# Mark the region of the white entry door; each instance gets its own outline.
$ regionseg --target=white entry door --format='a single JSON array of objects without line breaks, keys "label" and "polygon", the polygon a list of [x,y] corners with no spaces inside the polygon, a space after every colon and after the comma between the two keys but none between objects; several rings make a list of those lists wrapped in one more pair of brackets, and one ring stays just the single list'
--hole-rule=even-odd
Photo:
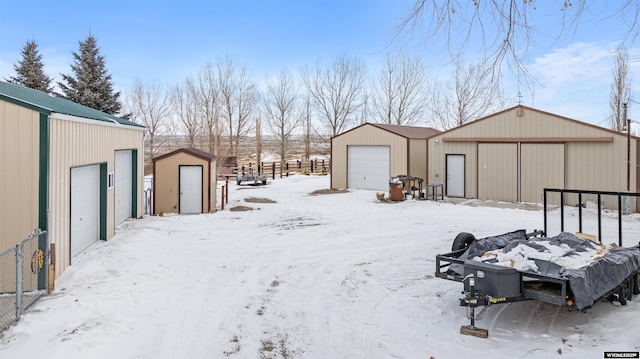
[{"label": "white entry door", "polygon": [[190,214],[202,213],[202,202],[203,198],[202,195],[203,191],[202,184],[203,169],[202,166],[180,166],[179,169],[180,190],[179,201],[179,213]]},{"label": "white entry door", "polygon": [[127,219],[131,217],[132,197],[132,150],[125,150],[123,151],[115,151],[115,172],[114,176],[115,182],[115,227]]},{"label": "white entry door", "polygon": [[389,190],[390,162],[390,153],[389,146],[365,146],[360,145],[356,146],[348,146],[348,159],[347,170],[348,174],[347,183],[347,188],[367,189],[385,191]]},{"label": "white entry door", "polygon": [[92,244],[99,239],[100,213],[100,165],[92,165],[83,167],[71,168],[71,258],[80,253]]},{"label": "white entry door", "polygon": [[446,161],[447,177],[446,182],[446,195],[449,197],[464,197],[465,193],[465,189],[464,185],[465,181],[465,155],[456,155],[446,154]]}]

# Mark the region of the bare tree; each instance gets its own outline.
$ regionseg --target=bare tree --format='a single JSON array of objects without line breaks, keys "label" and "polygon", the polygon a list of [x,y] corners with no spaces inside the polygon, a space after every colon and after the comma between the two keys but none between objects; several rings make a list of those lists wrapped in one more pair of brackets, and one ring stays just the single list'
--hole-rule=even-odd
[{"label": "bare tree", "polygon": [[304,153],[304,158],[309,159],[311,154],[312,132],[313,134],[312,119],[312,114],[311,101],[310,96],[306,95],[302,106],[300,110],[300,117],[303,131]]},{"label": "bare tree", "polygon": [[263,100],[263,106],[268,130],[277,140],[277,153],[280,158],[280,162],[283,163],[287,161],[292,149],[291,145],[293,132],[298,128],[302,118],[297,116],[296,109],[298,99],[293,78],[287,70],[282,70],[277,78],[271,79],[267,81],[265,94]]},{"label": "bare tree", "polygon": [[401,125],[413,125],[422,120],[428,102],[427,89],[427,81],[425,68],[417,56],[410,56],[403,52],[389,53],[386,56],[384,64],[375,80],[373,85],[372,108],[376,122]]},{"label": "bare tree", "polygon": [[227,152],[229,156],[238,156],[239,145],[242,139],[253,131],[253,124],[251,116],[258,105],[259,98],[259,94],[255,84],[250,78],[245,65],[238,65],[230,56],[217,60],[217,66],[221,105],[222,107],[222,116],[224,120],[225,134],[228,138],[228,145]]},{"label": "bare tree", "polygon": [[492,81],[492,70],[490,64],[481,62],[475,65],[466,65],[458,64],[453,74],[454,80],[450,81],[440,82],[434,85],[433,98],[431,102],[432,123],[435,127],[445,130],[477,119],[502,108],[505,103],[505,98],[498,82]]},{"label": "bare tree", "polygon": [[145,148],[145,168],[150,168],[153,158],[156,156],[158,148],[162,146],[167,132],[167,123],[170,119],[172,109],[168,93],[156,82],[154,82],[148,85],[144,85],[140,79],[137,79],[131,89],[125,93],[125,112],[129,113],[131,120],[146,127]]},{"label": "bare tree", "polygon": [[199,137],[202,132],[201,122],[198,113],[199,113],[197,103],[193,96],[195,85],[191,79],[187,79],[184,85],[176,85],[173,90],[172,95],[172,101],[175,107],[175,111],[179,124],[179,133],[183,134],[185,145],[189,147],[197,148],[198,140]]},{"label": "bare tree", "polygon": [[622,131],[627,125],[624,112],[624,104],[628,102],[631,90],[631,83],[629,71],[629,54],[625,47],[619,46],[617,50],[616,59],[613,71],[613,81],[611,85],[610,100],[610,104],[611,114],[609,118],[609,125],[612,130],[618,131]]},{"label": "bare tree", "polygon": [[314,107],[320,116],[319,120],[324,128],[324,135],[334,136],[343,132],[354,120],[354,116],[363,103],[360,97],[364,85],[365,73],[365,66],[358,60],[340,56],[334,60],[332,66],[322,66],[319,61],[314,69],[305,67],[302,72],[302,77],[304,85],[308,91]]},{"label": "bare tree", "polygon": [[193,98],[196,102],[202,123],[201,125],[205,133],[207,145],[209,153],[217,155],[219,151],[222,138],[222,127],[220,122],[221,110],[221,100],[218,77],[218,73],[212,63],[207,63],[198,74],[196,79],[189,88],[192,92]]},{"label": "bare tree", "polygon": [[[528,0],[415,0],[413,7],[405,17],[398,24],[396,36],[408,33],[414,34],[419,31],[425,42],[437,38],[445,38],[451,58],[456,59],[469,50],[477,51],[470,46],[479,43],[489,64],[498,75],[504,65],[531,86],[532,78],[523,65],[523,60],[528,54],[528,49],[533,45],[540,47],[536,40],[550,39],[556,41],[575,33],[583,15],[589,10],[594,13],[595,2],[584,0],[567,0],[556,5],[556,2],[540,2]],[[633,42],[640,31],[638,20],[640,12],[640,2],[633,0],[622,0],[612,7],[609,2],[602,2],[601,19],[616,17],[627,26],[620,26],[624,33],[618,34],[627,42]],[[548,19],[555,15],[557,19],[546,20],[546,24],[557,23],[557,27],[535,27],[535,14],[538,7],[555,6],[556,12],[538,11],[538,14]]]}]

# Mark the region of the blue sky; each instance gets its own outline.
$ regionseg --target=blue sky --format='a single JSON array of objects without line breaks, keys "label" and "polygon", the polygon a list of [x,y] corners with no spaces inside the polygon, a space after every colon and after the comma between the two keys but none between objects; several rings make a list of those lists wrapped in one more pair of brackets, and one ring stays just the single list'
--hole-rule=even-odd
[{"label": "blue sky", "polygon": [[[436,40],[425,44],[418,40],[420,36],[406,37],[392,43],[394,27],[412,6],[414,0],[281,0],[141,1],[132,0],[88,1],[28,1],[0,0],[0,80],[13,75],[13,66],[20,58],[20,52],[27,40],[34,39],[38,42],[47,73],[59,81],[59,73],[71,74],[72,51],[78,51],[78,42],[91,33],[96,37],[117,90],[126,91],[138,77],[145,82],[157,81],[166,86],[174,85],[196,72],[209,61],[228,54],[247,66],[258,82],[284,68],[294,71],[318,61],[328,62],[340,55],[356,57],[365,62],[370,76],[374,76],[389,44],[391,49],[403,48],[420,56],[433,77],[446,78],[452,69],[443,42]],[[609,114],[609,96],[614,59],[614,51],[626,28],[619,17],[600,20],[616,11],[614,0],[588,9],[577,30],[558,40],[537,36],[538,44],[529,49],[529,56],[525,61],[529,70],[540,82],[532,96],[525,88],[518,89],[517,82],[506,73],[504,82],[511,99],[507,106],[517,105],[517,92],[522,92],[522,104],[606,127],[605,117]],[[558,5],[538,1],[532,19],[541,29],[557,28]],[[631,57],[632,88],[640,86],[640,51],[632,46],[629,50]],[[477,51],[472,48],[464,59],[472,62]],[[640,120],[640,104],[631,103],[630,118],[637,107]],[[631,99],[640,102],[640,92],[634,91]]]}]

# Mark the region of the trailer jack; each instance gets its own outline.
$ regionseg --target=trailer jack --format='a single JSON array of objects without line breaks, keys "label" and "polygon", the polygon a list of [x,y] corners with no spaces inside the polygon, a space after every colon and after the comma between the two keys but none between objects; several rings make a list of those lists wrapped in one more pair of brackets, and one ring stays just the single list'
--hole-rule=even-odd
[{"label": "trailer jack", "polygon": [[460,334],[469,335],[481,338],[488,338],[488,329],[479,328],[475,326],[475,307],[480,306],[486,306],[489,304],[485,298],[478,295],[474,288],[475,284],[475,280],[473,274],[470,274],[462,280],[469,280],[469,291],[465,293],[465,297],[460,299],[462,306],[467,306],[470,320],[470,325],[460,327]]}]

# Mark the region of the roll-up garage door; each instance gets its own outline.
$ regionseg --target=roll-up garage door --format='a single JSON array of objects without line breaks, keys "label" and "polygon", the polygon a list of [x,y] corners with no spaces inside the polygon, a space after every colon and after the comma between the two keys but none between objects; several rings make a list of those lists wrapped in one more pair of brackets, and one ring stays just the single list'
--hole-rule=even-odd
[{"label": "roll-up garage door", "polygon": [[132,150],[115,151],[115,172],[114,176],[115,184],[115,227],[127,219],[131,217],[132,197]]},{"label": "roll-up garage door", "polygon": [[90,165],[71,169],[71,256],[73,257],[80,253],[92,244],[99,239],[100,211],[100,165]]},{"label": "roll-up garage door", "polygon": [[356,146],[348,146],[348,180],[347,184],[348,188],[367,189],[385,191],[389,190],[389,183],[390,153],[389,146],[369,146],[360,145]]}]

